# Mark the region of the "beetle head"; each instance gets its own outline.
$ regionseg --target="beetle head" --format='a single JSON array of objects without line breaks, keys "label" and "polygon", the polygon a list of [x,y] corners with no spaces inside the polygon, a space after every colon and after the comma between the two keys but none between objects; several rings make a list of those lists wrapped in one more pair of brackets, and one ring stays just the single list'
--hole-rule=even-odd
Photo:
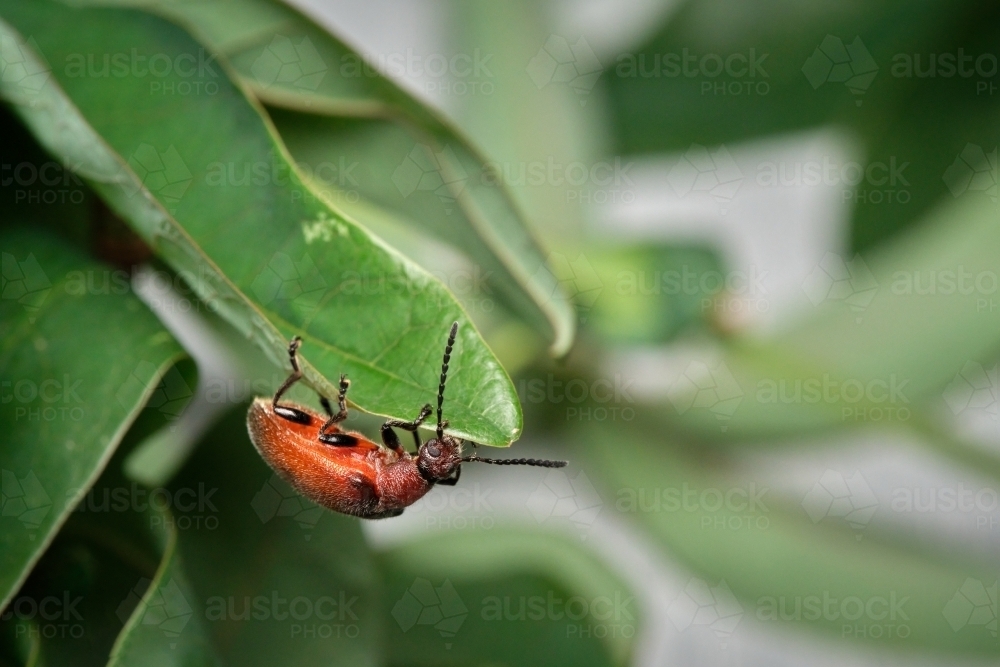
[{"label": "beetle head", "polygon": [[461,441],[448,435],[429,440],[422,445],[418,455],[417,465],[423,478],[437,482],[451,477],[461,462]]}]

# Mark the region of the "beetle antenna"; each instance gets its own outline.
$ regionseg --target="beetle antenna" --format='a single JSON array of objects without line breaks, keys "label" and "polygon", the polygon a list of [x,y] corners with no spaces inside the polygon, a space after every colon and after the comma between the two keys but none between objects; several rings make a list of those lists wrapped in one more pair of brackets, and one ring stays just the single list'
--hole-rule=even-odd
[{"label": "beetle antenna", "polygon": [[467,457],[462,457],[461,462],[480,462],[498,465],[524,465],[551,468],[558,468],[565,467],[568,463],[567,461],[553,460],[527,459],[500,459],[484,458],[474,455]]},{"label": "beetle antenna", "polygon": [[456,338],[458,329],[458,323],[457,321],[452,324],[443,358],[442,369],[441,373],[437,399],[437,424],[436,433],[439,440],[443,438],[445,425],[442,420],[442,410],[446,380],[451,355]]}]

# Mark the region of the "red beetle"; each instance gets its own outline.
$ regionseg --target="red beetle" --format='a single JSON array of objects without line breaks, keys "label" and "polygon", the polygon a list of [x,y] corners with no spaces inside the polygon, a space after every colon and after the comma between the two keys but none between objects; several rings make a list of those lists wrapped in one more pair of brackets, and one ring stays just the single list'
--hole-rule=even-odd
[{"label": "red beetle", "polygon": [[[329,400],[320,395],[320,403],[327,414],[326,418],[301,405],[279,404],[280,397],[302,377],[296,357],[301,338],[295,336],[290,343],[288,350],[293,371],[271,399],[257,398],[250,407],[247,422],[251,440],[265,461],[300,493],[318,504],[335,511],[367,519],[378,519],[398,516],[409,506],[425,495],[435,484],[452,485],[458,483],[462,462],[481,462],[502,465],[527,465],[556,468],[565,466],[567,462],[531,459],[493,459],[462,455],[463,441],[444,433],[449,423],[441,419],[448,366],[458,330],[458,322],[452,325],[445,350],[437,399],[437,420],[436,437],[421,445],[417,429],[432,412],[430,404],[424,405],[416,419],[410,422],[387,420],[381,428],[382,446],[356,432],[343,430],[337,425],[347,418],[346,394],[350,384],[345,375],[340,378],[337,413],[333,413]],[[394,427],[413,432],[417,453],[412,455],[402,447]]]}]

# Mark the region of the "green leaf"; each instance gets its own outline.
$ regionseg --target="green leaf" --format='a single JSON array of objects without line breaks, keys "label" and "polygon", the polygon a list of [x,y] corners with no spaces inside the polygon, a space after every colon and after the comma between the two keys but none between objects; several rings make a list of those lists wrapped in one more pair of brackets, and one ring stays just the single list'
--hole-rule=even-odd
[{"label": "green leaf", "polygon": [[[595,423],[579,436],[594,469],[602,475],[605,488],[618,490],[613,507],[634,517],[664,549],[684,562],[709,588],[724,585],[740,600],[739,609],[729,606],[730,615],[740,614],[779,629],[811,629],[846,639],[867,641],[880,647],[1000,656],[1000,646],[986,627],[969,624],[961,611],[968,600],[959,591],[987,589],[995,585],[997,569],[985,563],[970,563],[962,554],[932,555],[925,549],[879,541],[872,528],[862,534],[813,524],[801,508],[789,509],[762,484],[746,475],[728,474],[717,459],[711,468],[672,444],[634,427]],[[857,599],[868,609],[853,617]],[[627,457],[617,445],[625,439],[630,444]],[[677,502],[683,489],[684,505]]]},{"label": "green leaf", "polygon": [[[387,120],[325,117],[277,108],[269,112],[283,140],[299,165],[312,169],[311,185],[326,199],[386,238],[391,238],[403,253],[419,262],[423,261],[429,271],[447,285],[466,311],[474,315],[492,311],[495,302],[507,305],[513,312],[531,318],[538,308],[527,299],[501,259],[486,246],[474,225],[461,219],[462,209],[451,196],[428,191],[409,191],[409,179],[418,179],[419,173],[401,170],[401,163],[413,167],[424,160],[424,150],[404,127]],[[437,258],[413,254],[421,243],[409,243],[393,228],[385,225],[386,220],[412,233],[423,231],[464,251],[475,262],[471,268],[453,269],[427,263]],[[346,182],[337,182],[327,167],[333,164],[349,175]],[[542,321],[543,334],[549,327]]]},{"label": "green leaf", "polygon": [[[31,40],[3,28],[33,70],[44,72],[39,88],[27,85],[37,79],[5,81],[1,90],[45,148],[70,162],[163,259],[181,274],[199,296],[278,363],[287,364],[286,347],[291,335],[303,335],[302,370],[309,384],[329,397],[337,392],[328,379],[345,372],[354,381],[349,399],[364,411],[408,419],[435,397],[443,347],[451,321],[462,324],[449,378],[446,414],[455,435],[486,444],[504,446],[520,435],[521,414],[511,382],[454,299],[440,283],[322,202],[301,178],[258,108],[225,78],[225,68],[179,28],[154,16],[130,10],[71,8],[44,2],[28,4],[3,2],[0,14]],[[89,76],[86,53],[128,54],[180,63],[163,75]],[[165,89],[177,91],[197,84],[202,92],[188,95],[159,94]],[[262,184],[239,180],[256,170],[264,174]],[[240,174],[230,180],[230,166]]]},{"label": "green leaf", "polygon": [[184,514],[175,510],[181,548],[195,593],[192,605],[206,622],[212,641],[227,665],[376,665],[382,649],[377,575],[356,519],[327,511],[295,493],[270,470],[254,452],[245,431],[246,406],[239,406],[222,419],[205,437],[202,444],[170,486],[172,496],[190,507]]},{"label": "green leaf", "polygon": [[192,608],[193,596],[176,553],[178,522],[170,514],[171,497],[166,489],[145,489],[122,476],[122,462],[134,445],[165,420],[161,415],[147,411],[131,428],[98,480],[80,498],[77,506],[12,603],[2,623],[16,637],[38,632],[39,663],[50,666],[99,667],[108,664],[121,665],[216,665],[203,625],[203,617]]},{"label": "green leaf", "polygon": [[[148,511],[136,512],[137,507],[131,507],[132,518],[144,519],[160,557],[159,565],[151,578],[140,577],[115,611],[120,618],[131,611],[110,652],[109,667],[128,667],[144,665],[184,666],[221,665],[210,643],[205,620],[198,605],[178,549],[179,520],[166,509],[157,509],[151,493]],[[117,476],[118,489],[122,489],[123,476]],[[181,505],[179,498],[174,504]]]},{"label": "green leaf", "polygon": [[[935,210],[920,226],[871,255],[841,258],[830,255],[811,277],[807,290],[818,301],[817,311],[786,331],[764,341],[741,340],[717,354],[706,354],[700,369],[689,367],[686,380],[673,386],[670,423],[684,431],[708,438],[767,438],[847,425],[906,422],[932,400],[940,403],[943,390],[969,362],[984,363],[1000,349],[1000,311],[995,306],[997,256],[1000,252],[1000,230],[996,206],[984,198],[964,197]],[[715,386],[720,402],[697,399],[701,379]]]},{"label": "green leaf", "polygon": [[9,209],[0,234],[3,251],[3,298],[0,302],[0,371],[5,399],[0,410],[4,443],[0,456],[3,479],[3,528],[0,532],[0,595],[5,606],[67,518],[79,493],[95,481],[141,408],[150,402],[161,410],[180,409],[192,393],[169,395],[164,381],[183,354],[176,342],[140,301],[130,293],[101,293],[86,287],[101,283],[111,270],[84,257],[49,234],[14,223]]},{"label": "green leaf", "polygon": [[480,664],[626,665],[641,620],[638,606],[627,587],[578,542],[550,533],[509,525],[499,525],[490,530],[448,530],[404,544],[378,556],[388,582],[386,636],[392,665]]},{"label": "green leaf", "polygon": [[366,125],[377,129],[376,144],[360,146],[364,177],[340,174],[322,188],[336,203],[345,191],[360,195],[404,218],[466,253],[479,267],[507,305],[550,338],[552,353],[560,357],[568,351],[574,336],[575,316],[571,305],[545,264],[545,256],[506,187],[497,181],[486,160],[456,127],[372,68],[351,48],[292,8],[272,0],[246,0],[212,4],[151,0],[137,0],[124,3],[152,9],[191,28],[212,50],[225,54],[253,94],[268,105],[296,113],[275,114],[281,135],[296,135],[301,141],[289,140],[292,153],[314,166],[354,162],[359,136],[342,132],[349,118],[368,119],[358,129],[364,134]]},{"label": "green leaf", "polygon": [[[147,583],[141,580],[130,593],[138,604],[112,649],[108,667],[127,667],[153,664],[187,666],[220,664],[212,654],[203,620],[195,615],[187,601],[192,595],[188,581],[176,551],[176,529],[164,529],[167,535],[162,563],[152,579]],[[169,521],[169,515],[165,515],[164,522]]]}]

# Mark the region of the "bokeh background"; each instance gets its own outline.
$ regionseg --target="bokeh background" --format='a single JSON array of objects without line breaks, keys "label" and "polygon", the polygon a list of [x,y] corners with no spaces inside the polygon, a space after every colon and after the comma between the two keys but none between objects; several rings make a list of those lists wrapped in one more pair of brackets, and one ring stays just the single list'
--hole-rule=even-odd
[{"label": "bokeh background", "polygon": [[[1000,212],[998,190],[1000,11],[974,2],[880,3],[612,0],[484,3],[297,0],[293,4],[417,100],[450,120],[485,155],[486,170],[423,181],[438,165],[422,163],[391,114],[317,119],[262,96],[284,143],[324,198],[441,280],[466,311],[509,375],[524,412],[523,435],[505,455],[569,459],[563,471],[466,465],[459,486],[436,489],[397,519],[363,523],[331,515],[297,496],[256,459],[241,427],[247,398],[273,391],[287,372],[238,335],[154,257],[128,271],[127,284],[195,360],[172,368],[91,491],[10,603],[4,618],[4,658],[13,664],[102,664],[111,650],[120,664],[289,664],[986,665],[998,660],[997,580],[1000,575]],[[575,310],[576,338],[566,357],[553,360],[547,340],[497,293],[490,267],[462,253],[454,198],[443,186],[477,178],[506,186],[544,250],[549,273]],[[169,489],[174,520],[100,508],[100,489]],[[31,481],[12,462],[4,468],[4,533],[30,527],[12,499],[29,496]],[[132,525],[173,523],[184,574],[170,574],[159,537],[133,537]],[[301,48],[288,58],[302,77],[332,75],[347,64]],[[43,618],[38,603],[81,592],[82,620]],[[413,195],[445,226],[433,236],[393,205]],[[46,158],[22,127],[10,164]],[[178,490],[200,499],[201,487],[218,489],[217,504],[189,509]],[[298,598],[304,618],[278,618],[274,600]],[[80,183],[107,228],[125,227]],[[18,183],[4,182],[6,211],[18,219]],[[239,619],[239,610],[260,595],[265,618]],[[375,433],[379,420],[356,413],[350,425]],[[107,518],[133,541],[116,551]],[[10,360],[18,348],[5,345],[5,380],[19,381]],[[66,239],[86,238],[78,227],[54,225]]]}]

